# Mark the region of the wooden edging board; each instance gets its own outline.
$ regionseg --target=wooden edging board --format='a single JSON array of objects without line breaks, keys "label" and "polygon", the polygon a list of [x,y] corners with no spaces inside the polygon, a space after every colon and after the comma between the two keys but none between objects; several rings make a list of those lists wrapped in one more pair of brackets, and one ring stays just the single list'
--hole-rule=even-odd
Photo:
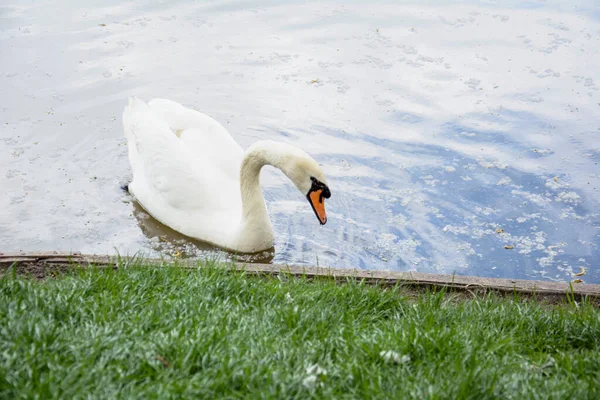
[{"label": "wooden edging board", "polygon": [[[269,264],[241,263],[231,263],[236,269],[255,274],[303,276],[311,278],[324,277],[334,278],[338,280],[357,279],[372,283],[388,285],[401,284],[438,287],[445,287],[466,290],[490,290],[504,292],[514,292],[544,295],[572,295],[578,298],[585,296],[600,298],[600,285],[580,283],[527,280],[517,280],[456,275],[422,273],[416,272],[403,272],[300,266],[293,266]],[[45,266],[60,265],[73,265],[107,267],[130,264],[137,260],[141,260],[134,257],[124,257],[75,254],[6,254],[0,253],[0,268],[5,269],[15,264],[41,264]],[[184,267],[195,268],[202,266],[202,261],[193,259],[179,259],[175,260],[149,259],[144,258],[143,263],[157,265],[179,265]]]}]

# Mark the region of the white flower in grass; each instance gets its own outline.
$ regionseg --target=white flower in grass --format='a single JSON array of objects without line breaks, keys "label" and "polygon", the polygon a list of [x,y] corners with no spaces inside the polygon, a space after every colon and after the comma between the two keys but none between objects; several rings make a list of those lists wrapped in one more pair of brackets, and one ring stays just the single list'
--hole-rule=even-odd
[{"label": "white flower in grass", "polygon": [[411,360],[409,355],[405,355],[401,356],[400,354],[396,352],[391,350],[386,350],[388,351],[382,351],[378,354],[384,359],[385,362],[397,364],[402,364],[407,363]]},{"label": "white flower in grass", "polygon": [[291,303],[293,303],[294,300],[289,292],[287,292],[285,296],[285,298],[286,302]]},{"label": "white flower in grass", "polygon": [[327,375],[327,371],[321,367],[317,364],[315,364],[310,366],[306,369],[306,373],[310,375],[315,375],[319,376],[324,375],[322,376]]},{"label": "white flower in grass", "polygon": [[327,371],[321,367],[317,364],[315,364],[310,366],[305,370],[308,375],[302,382],[303,386],[311,390],[317,387],[321,387],[324,385],[323,381],[323,377],[327,375]]},{"label": "white flower in grass", "polygon": [[322,382],[318,382],[318,377],[315,375],[309,375],[304,379],[302,383],[305,388],[309,389],[313,389],[317,387],[317,384],[322,385]]}]

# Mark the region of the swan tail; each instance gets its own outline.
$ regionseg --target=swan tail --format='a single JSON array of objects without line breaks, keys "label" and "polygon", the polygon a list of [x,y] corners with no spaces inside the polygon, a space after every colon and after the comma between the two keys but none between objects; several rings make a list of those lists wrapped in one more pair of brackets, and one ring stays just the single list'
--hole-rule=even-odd
[{"label": "swan tail", "polygon": [[125,108],[123,114],[123,124],[126,138],[129,140],[133,132],[133,125],[135,120],[135,116],[139,113],[149,111],[149,108],[147,104],[135,96],[129,97],[128,104]]},{"label": "swan tail", "polygon": [[141,117],[143,120],[147,113],[151,111],[147,104],[143,101],[135,96],[130,96],[128,102],[128,103],[123,112],[123,121],[124,133],[127,140],[129,161],[135,176],[139,162],[138,142],[140,138],[136,136],[138,135],[140,130],[139,123]]}]

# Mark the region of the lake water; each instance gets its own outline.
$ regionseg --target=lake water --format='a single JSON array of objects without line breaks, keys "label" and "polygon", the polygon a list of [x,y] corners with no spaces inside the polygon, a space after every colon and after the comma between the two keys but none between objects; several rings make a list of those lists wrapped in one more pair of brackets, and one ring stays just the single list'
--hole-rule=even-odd
[{"label": "lake water", "polygon": [[3,1],[0,11],[0,251],[79,251],[83,253],[180,256],[227,256],[205,245],[189,241],[152,220],[119,188],[131,178],[120,115],[129,95],[169,98],[209,114],[222,123],[244,148],[261,139],[276,139],[303,147],[325,167],[333,197],[327,202],[329,222],[321,228],[304,196],[278,170],[265,169],[261,178],[276,236],[275,249],[249,259],[268,262],[535,279],[571,280],[580,267],[586,268],[585,283],[600,283],[600,13],[598,1],[376,2],[366,1],[336,2],[222,1]]}]

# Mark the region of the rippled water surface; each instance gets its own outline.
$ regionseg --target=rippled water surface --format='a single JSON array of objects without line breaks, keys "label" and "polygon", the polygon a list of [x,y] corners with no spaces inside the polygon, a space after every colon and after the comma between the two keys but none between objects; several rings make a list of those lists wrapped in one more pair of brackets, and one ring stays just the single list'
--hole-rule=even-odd
[{"label": "rippled water surface", "polygon": [[572,274],[586,267],[585,282],[600,283],[600,13],[597,1],[461,2],[334,2],[48,1],[3,1],[0,9],[0,251],[76,251],[105,254],[215,255],[211,247],[190,241],[152,220],[119,187],[131,178],[120,116],[128,96],[171,98],[219,119],[244,148],[259,139],[282,140],[304,148],[324,166],[332,189],[328,224],[320,228],[307,201],[278,170],[266,169],[261,177],[276,236],[275,250],[254,258],[271,262],[449,273],[535,279],[572,280]]}]

